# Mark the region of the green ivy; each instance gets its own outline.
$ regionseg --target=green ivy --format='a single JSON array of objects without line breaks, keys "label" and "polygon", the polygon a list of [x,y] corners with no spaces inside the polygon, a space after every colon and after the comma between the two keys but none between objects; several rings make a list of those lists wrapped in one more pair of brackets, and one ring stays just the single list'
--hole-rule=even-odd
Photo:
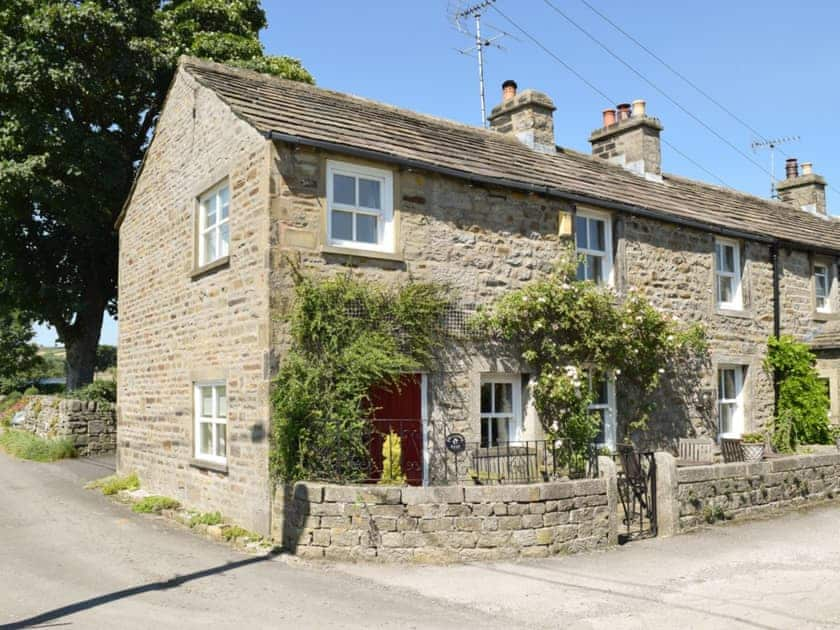
[{"label": "green ivy", "polygon": [[775,374],[778,391],[778,400],[772,439],[774,447],[781,452],[792,452],[800,444],[831,444],[832,436],[829,418],[829,398],[815,368],[816,358],[807,345],[796,341],[791,336],[783,336],[779,338],[771,337],[768,342],[768,352],[764,362],[765,370],[771,374]]},{"label": "green ivy", "polygon": [[575,280],[577,257],[570,247],[560,258],[554,273],[502,298],[493,311],[478,318],[477,326],[498,338],[518,344],[524,360],[538,372],[534,401],[543,427],[551,439],[562,437],[571,441],[573,451],[581,457],[598,433],[599,418],[588,409],[593,400],[586,372],[594,375],[613,374],[626,402],[627,430],[644,429],[654,407],[653,396],[667,371],[674,380],[683,372],[696,369],[697,361],[707,356],[706,335],[700,326],[684,327],[660,313],[632,288],[623,298],[610,288]]},{"label": "green ivy", "polygon": [[348,274],[320,280],[305,276],[295,269],[295,298],[289,317],[291,346],[273,384],[272,396],[274,420],[272,466],[275,476],[285,482],[299,479],[358,480],[367,476],[370,455],[368,448],[371,433],[369,392],[376,386],[398,388],[401,375],[429,368],[444,339],[442,317],[448,302],[444,288],[434,284],[412,282],[390,289],[357,279]]}]

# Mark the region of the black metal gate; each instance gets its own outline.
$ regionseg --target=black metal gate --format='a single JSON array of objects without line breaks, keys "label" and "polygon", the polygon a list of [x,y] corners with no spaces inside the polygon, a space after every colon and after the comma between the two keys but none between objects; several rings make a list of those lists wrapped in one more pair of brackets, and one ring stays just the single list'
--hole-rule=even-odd
[{"label": "black metal gate", "polygon": [[656,489],[656,464],[653,452],[638,452],[633,450],[632,446],[622,445],[618,447],[620,467],[617,477],[618,492],[623,512],[623,522],[626,532],[619,534],[619,543],[624,545],[627,541],[657,536]]}]

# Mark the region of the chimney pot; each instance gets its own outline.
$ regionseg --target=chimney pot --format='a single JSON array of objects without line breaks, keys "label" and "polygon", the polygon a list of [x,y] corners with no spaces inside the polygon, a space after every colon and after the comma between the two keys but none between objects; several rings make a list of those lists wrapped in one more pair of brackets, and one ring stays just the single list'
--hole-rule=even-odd
[{"label": "chimney pot", "polygon": [[631,105],[627,103],[623,103],[618,105],[617,106],[619,121],[623,121],[629,119],[631,114]]},{"label": "chimney pot", "polygon": [[515,97],[517,92],[518,84],[513,80],[505,80],[502,85],[502,100],[507,101]]},{"label": "chimney pot", "polygon": [[794,178],[798,176],[798,163],[797,158],[787,158],[785,164],[786,179],[790,179]]},{"label": "chimney pot", "polygon": [[613,109],[604,109],[603,112],[603,126],[607,127],[616,123],[616,111]]},{"label": "chimney pot", "polygon": [[645,100],[637,99],[632,102],[632,116],[640,118],[645,116],[646,112],[646,104]]},{"label": "chimney pot", "polygon": [[801,173],[803,176],[807,175],[811,175],[813,172],[813,166],[811,162],[803,162],[801,165]]}]

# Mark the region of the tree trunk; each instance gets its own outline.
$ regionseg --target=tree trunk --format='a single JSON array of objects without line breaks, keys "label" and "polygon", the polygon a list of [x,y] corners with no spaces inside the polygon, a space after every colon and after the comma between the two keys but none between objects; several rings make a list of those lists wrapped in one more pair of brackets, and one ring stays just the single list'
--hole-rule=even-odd
[{"label": "tree trunk", "polygon": [[104,315],[104,307],[90,312],[79,313],[73,325],[73,335],[68,335],[65,341],[67,367],[66,372],[66,391],[73,391],[93,382],[97,352]]}]

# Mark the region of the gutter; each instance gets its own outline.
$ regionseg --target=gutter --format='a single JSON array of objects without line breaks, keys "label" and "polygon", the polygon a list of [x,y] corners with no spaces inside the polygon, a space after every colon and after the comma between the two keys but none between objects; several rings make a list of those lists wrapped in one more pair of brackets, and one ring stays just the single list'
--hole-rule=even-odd
[{"label": "gutter", "polygon": [[[291,144],[312,147],[410,168],[428,171],[486,185],[499,186],[521,191],[543,195],[576,203],[592,204],[607,209],[617,210],[642,217],[654,219],[739,239],[745,239],[768,244],[775,244],[777,239],[677,216],[643,207],[570,192],[548,186],[542,186],[501,178],[479,175],[460,170],[381,152],[328,141],[319,140],[273,131],[262,133],[266,138]],[[795,249],[803,249],[802,245],[797,245]]]},{"label": "gutter", "polygon": [[[772,266],[773,322],[773,334],[776,339],[779,339],[781,334],[780,275],[779,246],[777,242],[770,246],[770,255]],[[774,405],[774,417],[778,419],[779,405],[779,374],[778,370],[774,370],[773,375]]]}]

